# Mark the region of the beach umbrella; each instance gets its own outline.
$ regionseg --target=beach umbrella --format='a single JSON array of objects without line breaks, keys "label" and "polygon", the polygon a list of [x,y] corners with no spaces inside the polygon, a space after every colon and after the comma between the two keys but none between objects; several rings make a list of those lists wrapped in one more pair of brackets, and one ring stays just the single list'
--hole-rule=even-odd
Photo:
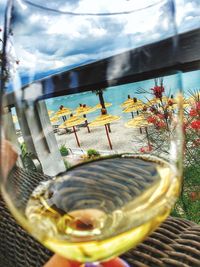
[{"label": "beach umbrella", "polygon": [[60,120],[61,119],[57,116],[54,116],[50,118],[50,122],[54,124],[55,123],[59,122]]},{"label": "beach umbrella", "polygon": [[162,98],[157,98],[155,97],[149,100],[148,99],[148,104],[151,105],[158,104],[162,102],[165,103],[167,103],[170,98],[166,96],[162,96]]},{"label": "beach umbrella", "polygon": [[134,117],[133,112],[143,109],[144,105],[140,103],[136,102],[136,103],[133,104],[133,103],[125,108],[123,111],[125,113],[131,113],[133,119]]},{"label": "beach umbrella", "polygon": [[55,114],[56,116],[60,117],[68,115],[72,113],[71,109],[67,108],[63,107],[65,108],[61,108],[63,109],[57,111]]},{"label": "beach umbrella", "polygon": [[92,107],[84,105],[81,106],[76,109],[76,114],[79,116],[88,114],[95,111],[96,109],[96,107]]},{"label": "beach umbrella", "polygon": [[161,102],[167,103],[170,98],[166,96],[162,96],[162,98],[158,100],[162,101],[161,100],[163,101]]},{"label": "beach umbrella", "polygon": [[88,126],[88,122],[86,117],[86,113],[87,114],[91,113],[97,110],[96,109],[95,107],[91,107],[84,104],[84,105],[79,106],[76,110],[76,115],[81,116],[83,116],[85,119],[86,126],[88,130],[89,134],[90,132],[90,130]]},{"label": "beach umbrella", "polygon": [[90,123],[89,122],[90,127],[95,127],[104,126],[106,131],[107,138],[109,143],[110,148],[112,151],[112,145],[109,134],[108,125],[109,124],[112,122],[117,121],[121,118],[120,116],[116,116],[107,114],[102,114],[99,116]]},{"label": "beach umbrella", "polygon": [[125,124],[126,127],[131,128],[131,127],[138,128],[144,127],[145,129],[147,139],[149,147],[150,145],[149,136],[148,132],[148,128],[147,127],[153,123],[149,123],[147,120],[145,115],[140,115],[132,119],[126,123]]},{"label": "beach umbrella", "polygon": [[131,106],[135,104],[142,104],[144,103],[140,100],[136,98],[129,98],[121,104],[121,107],[124,108]]},{"label": "beach umbrella", "polygon": [[[172,108],[173,110],[179,107],[178,106],[179,99],[177,96],[176,98],[172,98],[172,100],[171,97],[168,101],[168,102],[171,100],[175,103],[171,106],[171,110]],[[183,103],[182,104],[183,108],[187,108],[191,106],[191,103],[188,99],[184,98],[183,99]]]},{"label": "beach umbrella", "polygon": [[48,115],[50,116],[55,112],[53,110],[48,110]]},{"label": "beach umbrella", "polygon": [[[106,108],[111,106],[113,104],[111,103],[106,102],[105,104],[104,102],[104,104]],[[98,109],[102,109],[102,107],[100,103],[96,105],[95,108]]]},{"label": "beach umbrella", "polygon": [[126,123],[125,122],[125,126],[129,128],[134,127],[146,127],[150,125],[152,123],[149,123],[143,115],[140,115],[132,119]]},{"label": "beach umbrella", "polygon": [[[105,108],[109,107],[113,104],[112,103],[104,102],[104,104]],[[96,105],[95,108],[98,109],[102,109],[102,105],[100,103]],[[108,124],[108,129],[110,133],[111,131],[110,124]]]},{"label": "beach umbrella", "polygon": [[78,146],[80,147],[80,143],[76,132],[75,126],[82,124],[84,121],[85,123],[85,119],[83,118],[79,118],[81,117],[71,115],[69,119],[68,119],[58,127],[61,128],[73,128],[73,130],[76,140]]}]

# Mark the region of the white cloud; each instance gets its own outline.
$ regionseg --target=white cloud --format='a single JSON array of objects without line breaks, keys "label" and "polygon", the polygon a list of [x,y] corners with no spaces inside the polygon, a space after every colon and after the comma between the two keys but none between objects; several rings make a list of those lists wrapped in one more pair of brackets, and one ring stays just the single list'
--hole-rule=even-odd
[{"label": "white cloud", "polygon": [[[74,16],[56,13],[28,6],[25,9],[18,5],[19,10],[15,15],[15,27],[13,27],[14,41],[17,57],[20,61],[19,69],[23,72],[33,73],[34,71],[41,72],[75,64],[106,57],[116,53],[159,40],[168,36],[173,33],[172,17],[169,13],[171,9],[166,4],[167,0],[162,2],[158,0],[140,0],[136,1],[130,0],[104,0],[98,1],[88,0],[81,1],[77,0],[64,0],[50,1],[34,0],[33,3],[44,5],[49,8],[54,8],[62,11],[95,13],[116,12],[127,12],[131,10],[136,10],[154,3],[159,2],[160,3],[147,9],[124,15],[102,16]],[[199,0],[176,0],[177,8],[177,12],[176,21],[180,32],[185,31],[192,28],[199,27],[198,22],[200,22],[200,4]]]}]

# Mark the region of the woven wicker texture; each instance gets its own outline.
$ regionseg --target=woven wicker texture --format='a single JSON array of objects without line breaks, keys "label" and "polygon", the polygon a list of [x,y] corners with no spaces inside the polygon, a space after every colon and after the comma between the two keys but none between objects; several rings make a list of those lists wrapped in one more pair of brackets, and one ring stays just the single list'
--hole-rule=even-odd
[{"label": "woven wicker texture", "polygon": [[[133,267],[174,267],[178,266],[185,267],[200,267],[200,226],[191,222],[182,219],[170,217],[149,237],[135,249],[131,250],[121,256]],[[30,236],[18,225],[10,214],[3,201],[0,197],[0,267],[41,267],[49,258],[53,254]],[[20,179],[28,178],[27,187],[27,197],[23,200],[25,203],[32,189],[40,182],[49,178],[37,173],[28,173],[28,174],[21,170],[15,169],[12,175],[16,178],[15,183]]]},{"label": "woven wicker texture", "polygon": [[136,267],[200,267],[200,225],[187,221],[182,219],[169,217],[163,224],[142,243],[135,249],[129,251],[122,256],[131,266]]}]

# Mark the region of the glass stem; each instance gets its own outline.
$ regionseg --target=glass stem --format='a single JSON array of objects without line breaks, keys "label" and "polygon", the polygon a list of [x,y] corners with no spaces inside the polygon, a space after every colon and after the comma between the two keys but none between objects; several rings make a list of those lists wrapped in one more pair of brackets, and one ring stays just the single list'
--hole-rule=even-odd
[{"label": "glass stem", "polygon": [[117,261],[113,260],[115,261],[112,260],[107,262],[97,263],[99,262],[93,263],[86,263],[80,266],[83,267],[130,267],[130,265],[123,260],[118,258],[117,257]]}]

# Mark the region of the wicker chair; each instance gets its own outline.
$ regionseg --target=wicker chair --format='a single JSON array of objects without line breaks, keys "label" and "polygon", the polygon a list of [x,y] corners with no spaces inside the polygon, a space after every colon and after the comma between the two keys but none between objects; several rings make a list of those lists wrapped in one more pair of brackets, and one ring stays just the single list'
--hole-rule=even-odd
[{"label": "wicker chair", "polygon": [[[122,255],[123,258],[133,267],[200,267],[200,225],[178,218],[169,217],[157,230],[142,243],[137,248],[133,249]],[[52,253],[40,244],[19,226],[6,207],[1,197],[0,198],[0,267],[41,267],[52,255]],[[29,182],[25,185],[30,188],[40,181],[46,179],[46,177],[38,173],[29,173]],[[16,168],[13,172],[13,177],[16,183],[19,178],[21,179],[27,177],[25,172]],[[28,196],[30,190],[26,191]]]}]

